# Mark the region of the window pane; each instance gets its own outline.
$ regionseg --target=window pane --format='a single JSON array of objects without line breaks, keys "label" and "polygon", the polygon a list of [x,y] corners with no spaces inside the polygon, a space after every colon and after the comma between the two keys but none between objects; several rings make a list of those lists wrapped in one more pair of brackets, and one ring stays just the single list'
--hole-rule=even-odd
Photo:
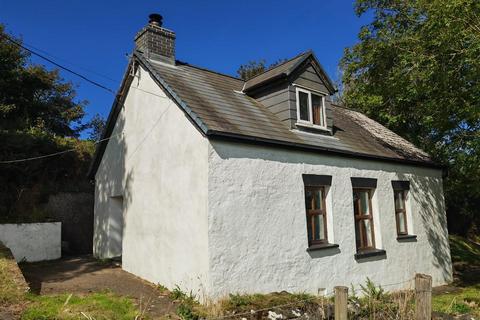
[{"label": "window pane", "polygon": [[373,241],[372,228],[372,224],[371,220],[365,219],[366,220],[361,220],[363,224],[363,227],[365,232],[366,238],[366,243],[363,245],[366,247],[373,247]]},{"label": "window pane", "polygon": [[323,189],[319,189],[315,191],[315,209],[323,209],[323,200],[322,202],[323,196]]},{"label": "window pane", "polygon": [[399,226],[398,227],[399,233],[404,234],[408,233],[407,232],[407,227],[406,222],[405,213],[401,212],[399,213],[398,214],[398,222]]},{"label": "window pane", "polygon": [[355,226],[356,244],[357,248],[358,248],[362,247],[362,243],[360,229],[360,225],[361,221],[357,221],[355,222]]},{"label": "window pane", "polygon": [[306,209],[309,210],[313,209],[312,205],[313,201],[313,192],[311,190],[307,190],[305,191],[306,197]]},{"label": "window pane", "polygon": [[315,217],[317,218],[316,219],[316,240],[324,240],[325,238],[325,229],[323,216],[319,215]]},{"label": "window pane", "polygon": [[405,209],[405,195],[404,191],[397,191],[399,190],[395,191],[395,208],[398,209]]},{"label": "window pane", "polygon": [[322,126],[324,126],[323,104],[323,100],[322,97],[314,94],[312,94],[312,107],[313,119],[313,123]]},{"label": "window pane", "polygon": [[309,242],[313,240],[312,227],[313,225],[314,227],[314,217],[312,216],[307,216],[307,228],[308,238]]},{"label": "window pane", "polygon": [[299,91],[299,108],[300,118],[301,120],[310,121],[309,109],[308,104],[308,94],[304,92]]},{"label": "window pane", "polygon": [[360,214],[363,215],[368,215],[370,214],[369,199],[369,195],[368,191],[361,191],[360,193],[359,191],[360,210],[361,210]]}]

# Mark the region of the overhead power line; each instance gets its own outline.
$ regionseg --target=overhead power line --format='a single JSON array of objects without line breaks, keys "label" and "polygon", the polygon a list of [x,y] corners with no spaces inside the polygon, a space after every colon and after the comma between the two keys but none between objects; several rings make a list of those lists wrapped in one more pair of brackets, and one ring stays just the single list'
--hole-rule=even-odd
[{"label": "overhead power line", "polygon": [[[115,94],[113,90],[105,86],[90,79],[85,76],[62,65],[38,53],[31,49],[27,48],[23,45],[17,41],[6,35],[0,35],[2,37],[14,44],[35,55],[43,59],[64,70],[69,72],[94,85],[113,94]],[[5,160],[0,160],[0,164],[11,164],[43,159],[64,154],[71,152],[75,152],[77,149],[75,148],[65,150],[49,154],[38,156],[19,159]],[[159,95],[159,94],[142,89],[137,87],[133,86],[129,87],[151,95],[164,99],[168,99],[168,97]],[[160,118],[162,118],[165,113],[164,111],[160,116],[155,122],[153,126],[149,129],[147,135],[137,147],[144,142],[145,139],[159,122]],[[107,141],[124,133],[120,131],[120,133],[94,142],[94,144],[98,144],[102,142]],[[41,51],[46,53],[46,52],[35,47],[35,50]],[[168,108],[170,105],[166,107]]]},{"label": "overhead power line", "polygon": [[[0,161],[0,164],[8,164],[24,162],[29,161],[42,159],[51,157],[64,154],[66,153],[73,152],[77,150],[76,148],[71,148],[73,149],[69,149],[49,154],[33,157],[18,159],[10,160]],[[110,139],[123,133],[122,131],[121,133],[104,139],[99,140],[94,142],[94,144],[97,144]]]},{"label": "overhead power line", "polygon": [[91,84],[96,86],[102,89],[107,91],[112,94],[115,95],[115,91],[111,89],[106,86],[99,83],[69,68],[64,66],[45,56],[33,50],[28,48],[22,44],[5,34],[1,35],[0,36],[4,38],[10,42],[23,49],[34,55],[39,57],[60,68],[90,83]]}]

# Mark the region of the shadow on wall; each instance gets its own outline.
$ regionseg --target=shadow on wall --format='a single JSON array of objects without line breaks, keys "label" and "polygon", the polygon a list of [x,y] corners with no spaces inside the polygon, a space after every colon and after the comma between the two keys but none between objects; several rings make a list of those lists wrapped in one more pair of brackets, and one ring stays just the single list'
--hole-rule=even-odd
[{"label": "shadow on wall", "polygon": [[133,171],[127,172],[125,156],[127,152],[127,145],[125,137],[122,133],[125,127],[125,119],[123,111],[118,116],[115,129],[112,134],[112,138],[109,140],[96,176],[94,228],[93,246],[95,255],[102,257],[112,257],[121,256],[122,252],[122,240],[125,227],[124,223],[125,219],[125,215],[132,200],[132,194],[130,191],[130,186],[134,176]]},{"label": "shadow on wall", "polygon": [[411,193],[416,202],[420,204],[422,211],[421,217],[423,222],[423,226],[426,232],[427,238],[432,249],[434,259],[433,264],[437,269],[441,270],[445,281],[448,282],[452,281],[452,266],[445,209],[443,193],[442,181],[431,177],[424,177],[420,178],[415,176],[410,179],[411,189],[419,191],[415,193]]},{"label": "shadow on wall", "polygon": [[[452,280],[452,269],[446,217],[444,203],[442,181],[435,177],[428,176],[428,169],[406,165],[384,162],[381,166],[381,170],[398,174],[398,180],[410,180],[411,190],[417,191],[411,193],[414,199],[422,209],[421,216],[422,222],[434,259],[432,263],[441,273],[444,279],[439,279],[447,282]],[[319,157],[313,153],[261,146],[242,148],[244,144],[238,143],[236,147],[232,147],[223,142],[215,142],[211,145],[221,159],[240,158],[255,159],[299,165],[325,165],[340,168],[351,168],[361,170],[379,170],[379,161],[354,161],[359,159],[343,157]],[[426,173],[418,177],[418,171]],[[311,257],[318,257],[315,253]]]}]

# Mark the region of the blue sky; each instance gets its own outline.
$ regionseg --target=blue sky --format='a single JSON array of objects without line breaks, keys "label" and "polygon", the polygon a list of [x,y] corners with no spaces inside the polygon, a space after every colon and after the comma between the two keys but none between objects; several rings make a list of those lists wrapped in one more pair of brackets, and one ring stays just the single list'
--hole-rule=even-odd
[{"label": "blue sky", "polygon": [[[238,66],[251,60],[265,59],[270,63],[282,58],[288,58],[308,49],[312,49],[332,79],[339,80],[338,63],[343,54],[344,48],[356,44],[359,28],[368,22],[366,17],[358,18],[353,12],[353,0],[328,0],[276,1],[271,0],[225,1],[216,0],[204,1],[185,0],[169,1],[139,1],[81,0],[64,1],[0,0],[0,22],[6,25],[7,31],[16,36],[21,36],[25,43],[48,53],[49,57],[117,91],[127,63],[126,55],[132,51],[134,34],[147,23],[149,13],[157,12],[163,15],[165,27],[177,33],[176,50],[176,59],[235,76]],[[107,116],[113,100],[112,95],[63,71],[63,77],[77,84],[78,99],[88,100],[87,119],[97,113]],[[47,62],[34,58],[32,60],[52,68]]]}]

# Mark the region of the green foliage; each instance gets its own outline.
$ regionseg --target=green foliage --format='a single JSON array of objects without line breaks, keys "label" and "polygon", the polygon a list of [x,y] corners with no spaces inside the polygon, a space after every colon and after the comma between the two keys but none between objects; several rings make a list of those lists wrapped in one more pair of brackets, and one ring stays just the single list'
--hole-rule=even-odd
[{"label": "green foliage", "polygon": [[0,159],[5,160],[29,158],[73,149],[75,152],[69,152],[53,157],[24,162],[0,164],[0,222],[28,222],[49,220],[48,214],[44,208],[50,194],[61,191],[84,191],[91,190],[91,186],[86,177],[87,170],[95,147],[91,141],[82,141],[75,138],[64,138],[41,132],[8,132],[0,131]]},{"label": "green foliage", "polygon": [[377,287],[371,279],[367,277],[366,284],[364,285],[360,285],[361,290],[365,298],[369,299],[370,300],[383,300],[387,298],[388,296],[385,292],[383,288],[380,286]]},{"label": "green foliage", "polygon": [[139,314],[131,299],[119,297],[109,293],[96,293],[85,296],[66,295],[29,296],[30,303],[22,316],[21,320],[53,319],[64,320],[73,320],[88,319],[105,320],[110,319],[127,320],[136,319]]},{"label": "green foliage", "polygon": [[282,293],[258,294],[230,294],[228,298],[222,301],[222,309],[230,311],[246,311],[262,309],[280,305],[291,304],[293,308],[303,306],[308,302],[313,302],[317,300],[315,296],[303,293],[296,293],[280,292]]},{"label": "green foliage", "polygon": [[287,59],[280,59],[273,63],[267,66],[265,58],[257,61],[249,61],[247,64],[241,65],[237,71],[237,75],[242,79],[246,81],[252,78],[257,75],[258,75],[283,63],[287,61]]},{"label": "green foliage", "polygon": [[196,320],[200,318],[199,314],[200,312],[200,305],[196,299],[196,297],[193,292],[187,293],[181,290],[181,288],[177,285],[170,293],[169,297],[173,300],[179,301],[179,306],[177,307],[176,312],[178,316],[185,320]]},{"label": "green foliage", "polygon": [[100,115],[96,114],[90,121],[88,125],[89,129],[90,129],[89,140],[95,141],[99,141],[102,137],[103,131],[105,130],[106,122],[104,118]]},{"label": "green foliage", "polygon": [[[0,128],[4,130],[25,131],[36,128],[49,133],[62,136],[78,136],[83,127],[81,121],[84,115],[84,109],[86,101],[77,101],[73,84],[65,81],[61,78],[58,70],[49,71],[42,66],[29,63],[29,55],[30,54],[5,38],[12,37],[5,33],[3,25],[0,25]],[[15,42],[22,42],[18,38]]]},{"label": "green foliage", "polygon": [[450,245],[452,261],[455,262],[462,262],[475,265],[480,265],[480,245],[461,237],[452,235],[448,238],[450,238]]},{"label": "green foliage", "polygon": [[177,308],[176,312],[179,317],[184,320],[197,320],[200,318],[199,315],[197,315],[193,309],[192,305],[187,303],[182,302]]},{"label": "green foliage", "polygon": [[[7,39],[11,38],[0,23],[0,146],[0,161],[4,161],[37,157],[59,152],[65,152],[61,155],[30,161],[0,164],[0,222],[21,222],[44,221],[50,218],[45,209],[45,205],[51,193],[59,191],[90,191],[91,187],[86,178],[87,171],[94,147],[91,141],[76,140],[81,131],[90,126],[96,135],[101,127],[99,116],[94,118],[91,124],[82,124],[86,102],[77,100],[73,84],[62,79],[58,70],[48,70],[43,66],[34,64],[29,61],[29,53]],[[66,151],[74,148],[75,152]],[[21,43],[19,39],[14,40]]]},{"label": "green foliage", "polygon": [[341,64],[343,71],[343,101],[347,106],[361,111],[432,154],[435,160],[449,167],[449,176],[446,180],[445,191],[450,230],[454,232],[465,233],[473,220],[480,220],[480,185],[477,178],[480,174],[480,59],[480,2],[473,0],[356,0],[356,14],[361,15],[367,13],[373,14],[373,21],[360,30],[358,43],[345,51]]},{"label": "green foliage", "polygon": [[357,296],[355,288],[352,286],[350,291],[349,302],[351,308],[349,308],[349,318],[354,319],[413,319],[414,301],[414,296],[412,291],[404,291],[393,293],[387,293],[381,286],[377,286],[368,277],[364,285],[360,285],[360,290],[361,294]]}]

